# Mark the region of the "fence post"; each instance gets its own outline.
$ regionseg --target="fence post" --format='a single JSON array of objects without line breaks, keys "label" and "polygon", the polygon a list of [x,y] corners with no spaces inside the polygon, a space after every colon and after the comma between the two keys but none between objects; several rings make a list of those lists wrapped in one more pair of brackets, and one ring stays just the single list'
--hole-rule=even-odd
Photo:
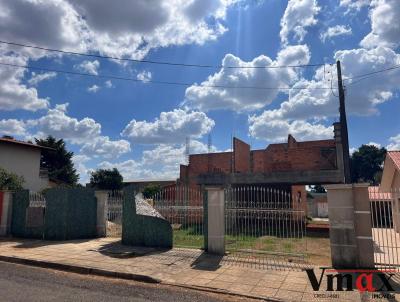
[{"label": "fence post", "polygon": [[207,251],[212,254],[223,255],[225,254],[225,217],[224,212],[225,208],[224,201],[224,191],[222,187],[206,187],[207,201],[207,226],[208,236]]},{"label": "fence post", "polygon": [[328,201],[330,228],[330,235],[332,262],[333,267],[338,268],[374,268],[374,257],[372,233],[372,227],[369,196],[368,191],[368,184],[341,184],[339,185],[332,185],[326,186],[328,193]]},{"label": "fence post", "polygon": [[2,206],[2,208],[0,212],[1,213],[0,222],[0,236],[6,236],[10,234],[11,232],[11,228],[12,208],[12,192],[10,191],[2,191],[0,194],[3,194],[3,200],[1,204],[0,202],[0,206]]},{"label": "fence post", "polygon": [[97,200],[97,221],[96,225],[97,235],[99,237],[106,237],[107,219],[107,207],[108,195],[108,191],[95,191],[95,196]]}]

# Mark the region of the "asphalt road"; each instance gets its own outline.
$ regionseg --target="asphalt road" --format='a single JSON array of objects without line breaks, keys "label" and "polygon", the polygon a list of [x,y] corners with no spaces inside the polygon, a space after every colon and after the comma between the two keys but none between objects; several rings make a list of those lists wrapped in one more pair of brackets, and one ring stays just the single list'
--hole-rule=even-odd
[{"label": "asphalt road", "polygon": [[193,302],[202,301],[255,301],[242,298],[217,294],[211,294],[193,290],[189,290],[171,286],[148,284],[131,281],[83,275],[27,266],[8,263],[0,262],[0,301],[105,301],[109,302],[114,301],[135,301],[139,302],[150,301],[188,301]]}]

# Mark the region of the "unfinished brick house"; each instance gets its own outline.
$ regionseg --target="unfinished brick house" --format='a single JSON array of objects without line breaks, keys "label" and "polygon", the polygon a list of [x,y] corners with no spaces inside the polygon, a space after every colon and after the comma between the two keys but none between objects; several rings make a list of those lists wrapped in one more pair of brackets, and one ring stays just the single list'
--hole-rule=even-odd
[{"label": "unfinished brick house", "polygon": [[189,165],[180,165],[180,182],[191,186],[198,185],[219,185],[228,186],[259,185],[273,187],[290,191],[299,201],[303,200],[305,205],[306,199],[305,185],[312,184],[344,183],[343,152],[340,124],[335,122],[333,139],[299,142],[290,134],[286,143],[271,144],[264,149],[258,150],[251,150],[249,145],[237,138],[233,138],[233,152],[228,152],[201,154],[193,154],[189,156]]}]

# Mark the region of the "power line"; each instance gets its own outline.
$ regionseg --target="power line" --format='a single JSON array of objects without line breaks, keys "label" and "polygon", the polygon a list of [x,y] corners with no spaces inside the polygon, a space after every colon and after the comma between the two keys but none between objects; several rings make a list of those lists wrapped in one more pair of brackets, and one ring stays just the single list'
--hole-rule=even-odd
[{"label": "power line", "polygon": [[[106,75],[98,74],[96,75],[88,73],[69,71],[58,69],[49,68],[32,66],[28,65],[22,65],[7,63],[0,62],[0,65],[5,66],[24,69],[45,71],[50,72],[54,72],[63,74],[84,76],[96,78],[100,78],[118,80],[128,81],[140,83],[144,83],[165,85],[169,85],[182,86],[189,87],[194,85],[193,83],[177,82],[164,81],[148,80],[142,80],[134,78],[125,77],[110,75]],[[198,85],[201,87],[210,88],[233,89],[243,89],[266,90],[305,90],[309,89],[314,90],[323,90],[330,89],[330,87],[289,87],[291,86],[283,87],[271,87],[249,86],[235,86],[213,85]]]},{"label": "power line", "polygon": [[370,76],[385,72],[391,71],[396,69],[400,68],[400,63],[399,65],[395,65],[391,67],[384,69],[368,73],[364,74],[357,75],[352,77],[349,77],[345,79],[346,81],[352,79],[365,78],[363,77],[367,78],[367,76]]},{"label": "power line", "polygon": [[41,50],[49,52],[55,52],[63,54],[82,56],[103,59],[108,59],[112,60],[129,62],[151,64],[186,67],[209,68],[221,69],[219,68],[234,69],[266,69],[289,68],[297,68],[318,67],[326,65],[324,64],[311,64],[289,65],[263,66],[235,66],[213,65],[192,64],[180,63],[164,61],[142,60],[127,58],[109,56],[83,53],[50,48],[43,47],[19,43],[0,40],[0,43],[3,44],[21,47]]}]

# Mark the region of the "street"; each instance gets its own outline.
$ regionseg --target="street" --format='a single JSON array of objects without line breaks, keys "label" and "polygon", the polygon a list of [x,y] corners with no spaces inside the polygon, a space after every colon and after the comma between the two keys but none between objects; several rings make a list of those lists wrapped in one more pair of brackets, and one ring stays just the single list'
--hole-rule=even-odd
[{"label": "street", "polygon": [[172,301],[188,301],[192,302],[201,301],[250,301],[247,299],[224,295],[202,292],[163,285],[157,285],[141,283],[133,281],[120,280],[93,276],[86,276],[77,274],[8,263],[0,262],[0,301],[108,301],[163,301],[167,302]]}]

